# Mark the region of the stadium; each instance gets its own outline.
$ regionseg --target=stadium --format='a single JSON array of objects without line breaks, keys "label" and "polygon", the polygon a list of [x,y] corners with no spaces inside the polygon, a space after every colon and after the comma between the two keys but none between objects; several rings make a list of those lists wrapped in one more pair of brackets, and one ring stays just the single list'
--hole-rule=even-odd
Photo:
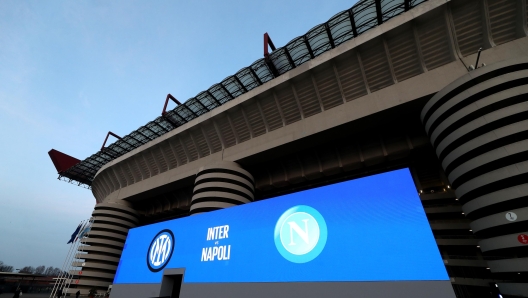
[{"label": "stadium", "polygon": [[[182,103],[170,94],[160,104],[161,116],[123,137],[110,132],[101,150],[82,161],[53,149],[49,153],[61,179],[91,189],[96,201],[91,231],[80,246],[71,273],[74,282],[68,292],[112,289],[111,297],[289,297],[293,294],[306,297],[350,297],[351,292],[362,297],[515,297],[528,297],[528,50],[528,0],[362,0],[281,47],[275,47],[269,34],[264,34],[264,57]],[[110,134],[118,140],[106,147]]]}]

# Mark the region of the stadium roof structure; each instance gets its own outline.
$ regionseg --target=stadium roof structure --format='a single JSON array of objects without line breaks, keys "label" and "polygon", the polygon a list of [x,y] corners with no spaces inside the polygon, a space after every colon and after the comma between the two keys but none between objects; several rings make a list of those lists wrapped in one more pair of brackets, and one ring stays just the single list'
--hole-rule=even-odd
[{"label": "stadium roof structure", "polygon": [[[275,48],[268,35],[264,34],[264,58],[259,59],[249,66],[241,69],[235,74],[228,77],[192,98],[181,105],[170,93],[167,97],[162,115],[144,125],[122,138],[112,134],[119,139],[107,147],[102,147],[100,151],[66,169],[57,168],[60,179],[89,188],[98,170],[107,163],[218,107],[251,90],[338,46],[408,10],[428,0],[361,0],[349,9],[338,13],[325,22],[314,27],[305,34],[293,39],[284,46],[279,48]],[[177,103],[177,107],[169,111],[165,111],[169,98]],[[268,54],[268,44],[273,51]]]}]

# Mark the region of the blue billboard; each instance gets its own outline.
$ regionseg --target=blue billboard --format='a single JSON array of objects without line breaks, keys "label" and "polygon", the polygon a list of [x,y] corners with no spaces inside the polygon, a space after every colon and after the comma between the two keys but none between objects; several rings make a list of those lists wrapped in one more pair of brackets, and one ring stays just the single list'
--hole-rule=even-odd
[{"label": "blue billboard", "polygon": [[266,282],[380,281],[424,281],[449,280],[425,213],[408,169],[394,171],[325,186],[226,209],[130,229],[113,284],[161,283],[164,269],[185,268],[183,283]]}]

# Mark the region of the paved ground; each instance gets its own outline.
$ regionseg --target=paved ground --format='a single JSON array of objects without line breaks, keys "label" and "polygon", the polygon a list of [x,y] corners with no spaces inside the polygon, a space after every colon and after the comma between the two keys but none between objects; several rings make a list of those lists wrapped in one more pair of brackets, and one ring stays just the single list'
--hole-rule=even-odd
[{"label": "paved ground", "polygon": [[[50,294],[51,293],[38,294],[40,293],[23,293],[22,297],[19,298],[49,298]],[[2,293],[4,294],[0,294],[0,298],[12,298],[14,294],[15,293]],[[86,298],[86,296],[79,296],[82,298]],[[69,296],[67,297],[72,297],[74,298],[76,296]],[[101,298],[101,296],[98,297]],[[63,296],[62,298],[64,298]]]},{"label": "paved ground", "polygon": [[[50,294],[49,293],[45,294],[39,293],[22,293],[24,294],[20,297],[23,298],[48,298]],[[12,298],[14,294],[15,293],[2,293],[4,294],[0,294],[0,298]]]},{"label": "paved ground", "polygon": [[[49,293],[45,294],[37,293],[23,293],[22,297],[20,298],[48,298],[50,294]],[[0,294],[0,298],[12,298],[14,294],[15,293],[2,293],[4,294]]]}]

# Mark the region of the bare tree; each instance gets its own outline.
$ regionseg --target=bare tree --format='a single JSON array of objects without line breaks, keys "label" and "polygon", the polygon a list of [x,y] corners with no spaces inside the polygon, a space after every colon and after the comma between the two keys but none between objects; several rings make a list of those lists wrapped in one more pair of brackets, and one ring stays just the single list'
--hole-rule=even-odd
[{"label": "bare tree", "polygon": [[44,273],[46,269],[46,267],[42,265],[37,267],[36,266],[35,273],[35,274],[39,274],[40,275],[44,274]]},{"label": "bare tree", "polygon": [[[47,267],[43,265],[42,265],[35,268],[31,266],[26,266],[19,270],[19,273],[36,274],[51,276],[59,276],[61,272],[62,272],[60,268],[55,267],[51,266]],[[13,266],[6,265],[6,264],[1,261],[0,262],[0,272],[13,272],[14,270]]]},{"label": "bare tree", "polygon": [[56,267],[53,269],[53,271],[51,275],[54,276],[59,276],[61,273],[61,269]]},{"label": "bare tree", "polygon": [[35,268],[31,266],[26,266],[22,268],[19,272],[20,273],[27,273],[31,274],[35,273]]},{"label": "bare tree", "polygon": [[53,266],[49,266],[49,268],[48,266],[44,272],[44,275],[48,276],[52,276],[53,274],[54,267]]},{"label": "bare tree", "polygon": [[6,265],[6,264],[1,261],[0,262],[0,272],[13,272],[14,269],[13,266]]}]

